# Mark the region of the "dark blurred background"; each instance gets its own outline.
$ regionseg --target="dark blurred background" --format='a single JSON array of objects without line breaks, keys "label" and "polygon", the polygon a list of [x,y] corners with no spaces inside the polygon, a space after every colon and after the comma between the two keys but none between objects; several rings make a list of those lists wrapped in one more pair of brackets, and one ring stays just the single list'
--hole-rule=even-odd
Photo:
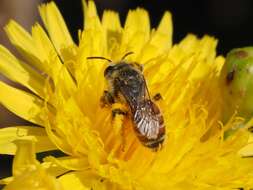
[{"label": "dark blurred background", "polygon": [[[253,45],[253,1],[251,0],[166,0],[95,0],[100,17],[104,9],[110,9],[120,12],[121,23],[124,23],[124,20],[129,9],[133,9],[137,7],[142,7],[148,10],[150,15],[152,27],[156,27],[165,10],[170,10],[173,16],[174,32],[174,42],[177,43],[188,33],[193,33],[201,37],[206,33],[219,39],[218,49],[218,53],[224,55],[232,48]],[[27,29],[29,29],[34,21],[39,19],[37,12],[37,5],[44,0],[0,0],[0,43],[10,47],[3,32],[3,27],[10,18],[13,18],[23,25]],[[77,30],[82,28],[83,18],[81,0],[55,0],[55,1],[62,13],[75,41],[77,41]],[[21,122],[19,118],[8,112],[4,109],[0,107],[0,127],[17,124]],[[6,175],[10,175],[10,170],[11,156],[0,156],[0,178]],[[5,80],[2,76],[2,80]]]}]

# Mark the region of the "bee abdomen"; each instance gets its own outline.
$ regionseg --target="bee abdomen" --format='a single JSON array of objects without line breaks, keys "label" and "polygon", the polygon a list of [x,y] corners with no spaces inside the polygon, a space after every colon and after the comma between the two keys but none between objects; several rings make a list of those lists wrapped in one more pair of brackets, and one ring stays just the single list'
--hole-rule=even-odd
[{"label": "bee abdomen", "polygon": [[159,133],[158,137],[153,139],[149,139],[146,137],[138,133],[137,132],[137,136],[140,141],[144,146],[149,148],[155,151],[158,150],[159,147],[161,147],[165,139],[165,131],[164,129],[166,128],[161,128],[161,132]]},{"label": "bee abdomen", "polygon": [[162,115],[158,107],[150,100],[145,100],[140,104],[133,114],[133,119],[135,126],[135,130],[139,139],[143,145],[147,147],[152,149],[156,149],[163,143],[165,136],[165,131],[164,120]]},{"label": "bee abdomen", "polygon": [[156,149],[160,147],[159,146],[163,144],[165,137],[164,133],[163,135],[156,139],[150,139],[145,142],[143,142],[143,145],[147,147],[152,149]]}]

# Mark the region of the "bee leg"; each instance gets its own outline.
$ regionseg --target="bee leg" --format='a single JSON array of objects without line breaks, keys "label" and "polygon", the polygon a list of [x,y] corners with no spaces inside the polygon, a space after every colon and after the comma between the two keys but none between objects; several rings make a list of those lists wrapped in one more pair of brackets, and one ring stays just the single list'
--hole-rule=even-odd
[{"label": "bee leg", "polygon": [[113,94],[108,91],[104,91],[104,93],[100,100],[101,107],[105,107],[107,105],[113,105],[111,104],[115,103],[115,101],[113,95]]},{"label": "bee leg", "polygon": [[162,99],[162,97],[160,93],[156,93],[153,97],[154,101],[158,101]]},{"label": "bee leg", "polygon": [[119,136],[121,140],[121,144],[120,146],[122,151],[124,152],[125,150],[126,138],[125,140],[123,121],[124,117],[127,116],[127,112],[123,110],[120,108],[116,108],[112,110],[112,114],[113,124],[116,134],[119,135]]},{"label": "bee leg", "polygon": [[121,115],[126,116],[127,114],[127,112],[122,110],[123,109],[117,108],[116,108],[112,110],[112,115],[114,119],[116,116],[117,115]]}]

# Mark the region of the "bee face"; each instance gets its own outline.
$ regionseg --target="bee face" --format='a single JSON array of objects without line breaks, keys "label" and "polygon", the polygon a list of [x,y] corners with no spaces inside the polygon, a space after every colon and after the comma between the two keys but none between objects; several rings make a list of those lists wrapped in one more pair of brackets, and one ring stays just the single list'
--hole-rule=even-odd
[{"label": "bee face", "polygon": [[104,76],[107,78],[111,78],[116,77],[120,75],[122,75],[122,77],[127,77],[131,75],[131,73],[135,71],[135,72],[139,72],[138,68],[139,69],[142,69],[142,66],[135,66],[138,64],[128,64],[124,62],[118,62],[120,63],[115,63],[109,64],[111,65],[107,67],[104,72]]},{"label": "bee face", "polygon": [[104,74],[104,76],[107,78],[112,75],[112,74],[114,70],[114,66],[109,66],[105,69]]},{"label": "bee face", "polygon": [[[106,68],[104,73],[105,77],[108,81],[109,85],[109,91],[112,96],[116,99],[121,95],[120,97],[123,97],[124,101],[123,102],[127,104],[131,111],[131,116],[137,136],[143,145],[154,150],[157,150],[159,146],[163,143],[165,134],[165,128],[163,122],[163,117],[158,107],[151,101],[147,87],[145,79],[142,73],[142,68],[136,63],[127,63],[122,61],[118,63],[110,65]],[[119,98],[118,101],[122,101]]]}]

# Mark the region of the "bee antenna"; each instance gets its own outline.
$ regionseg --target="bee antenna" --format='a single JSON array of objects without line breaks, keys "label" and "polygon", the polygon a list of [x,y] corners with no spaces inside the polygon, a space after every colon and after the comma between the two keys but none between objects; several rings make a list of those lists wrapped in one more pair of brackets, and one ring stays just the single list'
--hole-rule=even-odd
[{"label": "bee antenna", "polygon": [[87,57],[87,59],[98,59],[107,60],[108,62],[112,62],[112,60],[108,59],[108,58],[96,56],[91,56],[93,57]]},{"label": "bee antenna", "polygon": [[125,54],[121,59],[122,60],[123,60],[128,56],[134,53],[135,52],[129,52]]}]

